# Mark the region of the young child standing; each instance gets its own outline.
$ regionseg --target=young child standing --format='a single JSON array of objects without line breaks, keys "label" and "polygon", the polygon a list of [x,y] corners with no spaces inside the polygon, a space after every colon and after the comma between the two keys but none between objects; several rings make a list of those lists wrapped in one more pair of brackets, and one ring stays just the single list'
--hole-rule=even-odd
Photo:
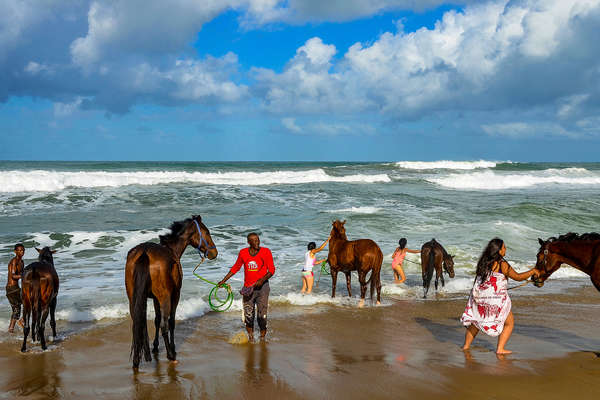
[{"label": "young child standing", "polygon": [[21,244],[16,244],[14,247],[15,256],[10,261],[8,265],[8,272],[6,288],[6,296],[8,299],[12,309],[12,313],[8,332],[13,334],[15,325],[18,320],[20,326],[23,327],[23,321],[20,317],[21,313],[21,290],[18,281],[21,279],[24,266],[23,257],[25,250],[24,246]]},{"label": "young child standing", "polygon": [[316,260],[316,253],[322,251],[330,239],[330,237],[318,248],[316,248],[316,243],[312,242],[308,243],[307,247],[307,251],[305,254],[305,263],[302,270],[302,286],[301,293],[311,293],[314,281],[314,275],[312,271],[314,265],[319,264],[327,259]]},{"label": "young child standing", "polygon": [[399,245],[394,252],[392,256],[392,268],[394,272],[394,283],[398,284],[403,283],[406,279],[404,272],[402,267],[404,259],[407,253],[413,253],[417,254],[420,253],[420,250],[412,250],[406,248],[407,240],[406,238],[402,238],[398,241]]}]

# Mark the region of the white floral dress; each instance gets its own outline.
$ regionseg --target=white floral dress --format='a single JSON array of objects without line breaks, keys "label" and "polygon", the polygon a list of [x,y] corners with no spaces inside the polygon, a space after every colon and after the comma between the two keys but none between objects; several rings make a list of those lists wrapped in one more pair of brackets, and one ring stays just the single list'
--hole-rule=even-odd
[{"label": "white floral dress", "polygon": [[502,331],[506,320],[511,310],[511,300],[507,293],[508,280],[505,275],[500,272],[492,272],[484,283],[476,280],[467,303],[465,310],[461,317],[461,321],[466,328],[472,324],[480,330],[491,336],[498,336]]}]

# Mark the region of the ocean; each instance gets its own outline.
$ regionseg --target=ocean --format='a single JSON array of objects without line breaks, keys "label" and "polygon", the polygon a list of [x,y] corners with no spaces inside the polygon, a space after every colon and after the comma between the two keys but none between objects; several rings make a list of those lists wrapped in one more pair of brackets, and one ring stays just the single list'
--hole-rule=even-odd
[{"label": "ocean", "polygon": [[[348,299],[343,278],[339,278],[336,299],[330,299],[331,277],[323,275],[313,295],[300,295],[302,265],[307,243],[326,240],[334,219],[346,220],[348,239],[370,238],[379,244],[385,256],[382,270],[383,306],[405,299],[422,300],[422,284],[418,255],[408,255],[404,267],[408,279],[405,285],[392,284],[391,255],[401,237],[408,238],[408,248],[416,249],[434,237],[455,257],[455,279],[446,278],[446,286],[424,301],[440,301],[468,296],[473,281],[475,265],[483,248],[492,237],[501,237],[507,245],[507,260],[520,272],[535,263],[539,239],[569,232],[600,231],[600,163],[526,163],[481,160],[477,161],[393,162],[379,163],[267,162],[0,162],[0,263],[0,281],[6,281],[7,266],[15,243],[25,243],[25,264],[38,258],[34,247],[48,246],[58,251],[53,258],[61,281],[56,320],[76,324],[128,319],[128,304],[124,286],[124,267],[127,250],[144,241],[157,241],[159,235],[167,232],[171,223],[200,213],[220,253],[216,260],[205,261],[197,271],[208,280],[219,281],[235,261],[238,251],[246,245],[246,233],[258,232],[263,246],[271,248],[277,271],[271,282],[271,304],[284,303],[289,313],[298,307],[326,305],[323,312],[339,307],[354,307],[358,302],[358,279],[353,276],[353,298]],[[211,286],[195,278],[191,272],[200,260],[197,251],[189,246],[182,258],[184,281],[177,318],[181,320],[199,317],[210,311],[206,300]],[[565,265],[544,285],[544,291],[564,291],[575,286],[591,285],[588,276]],[[230,312],[239,313],[242,306],[238,292],[243,280],[242,271],[230,280],[237,297]],[[7,298],[0,296],[0,330],[6,330],[10,313]],[[539,289],[527,286],[510,293],[517,296],[539,293]],[[315,267],[315,280],[320,275]]]}]

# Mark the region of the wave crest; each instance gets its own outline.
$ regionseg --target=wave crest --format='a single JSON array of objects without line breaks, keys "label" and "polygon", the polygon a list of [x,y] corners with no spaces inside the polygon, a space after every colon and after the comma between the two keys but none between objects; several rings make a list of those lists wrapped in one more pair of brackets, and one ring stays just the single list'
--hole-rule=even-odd
[{"label": "wave crest", "polygon": [[497,163],[492,161],[478,160],[480,161],[455,161],[442,160],[438,161],[427,162],[423,161],[401,161],[396,163],[397,166],[404,169],[422,170],[443,169],[468,170],[483,168],[492,168],[496,167]]},{"label": "wave crest", "polygon": [[426,178],[428,182],[434,183],[444,187],[455,189],[478,190],[495,190],[532,187],[538,185],[558,184],[565,185],[587,185],[591,186],[600,185],[600,176],[589,173],[589,171],[579,168],[570,168],[562,170],[550,169],[538,173],[520,174],[498,174],[491,171],[486,171],[460,174],[458,173],[436,178]]},{"label": "wave crest", "polygon": [[69,187],[93,188],[98,187],[117,187],[129,185],[151,185],[190,182],[217,185],[250,186],[281,184],[303,184],[317,182],[372,183],[383,182],[392,182],[387,174],[334,176],[327,174],[322,168],[310,170],[261,172],[196,172],[174,171],[152,171],[122,172],[90,171],[68,172],[43,170],[23,171],[16,170],[0,172],[0,192],[19,192],[42,191],[47,192],[64,190]]}]

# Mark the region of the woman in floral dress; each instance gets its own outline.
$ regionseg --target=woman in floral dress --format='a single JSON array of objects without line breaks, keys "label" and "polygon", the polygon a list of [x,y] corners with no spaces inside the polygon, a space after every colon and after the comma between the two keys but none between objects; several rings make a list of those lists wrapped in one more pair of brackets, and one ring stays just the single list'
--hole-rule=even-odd
[{"label": "woman in floral dress", "polygon": [[460,320],[466,328],[465,341],[462,350],[468,350],[473,340],[480,330],[491,336],[498,336],[496,354],[510,354],[510,350],[504,348],[511,335],[514,325],[514,320],[511,308],[511,301],[507,291],[508,278],[518,281],[523,281],[534,275],[539,275],[539,271],[534,268],[522,273],[517,273],[503,258],[506,253],[506,248],[503,241],[498,238],[494,238],[488,244],[484,250],[478,262],[474,284],[464,312]]}]

